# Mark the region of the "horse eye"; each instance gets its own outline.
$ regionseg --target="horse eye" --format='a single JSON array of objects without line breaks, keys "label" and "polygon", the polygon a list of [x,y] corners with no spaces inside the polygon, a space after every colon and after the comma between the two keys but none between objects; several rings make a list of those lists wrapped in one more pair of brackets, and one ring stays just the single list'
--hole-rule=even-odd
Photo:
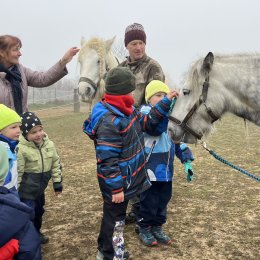
[{"label": "horse eye", "polygon": [[183,89],[183,94],[185,95],[189,95],[190,94],[190,90],[188,89]]},{"label": "horse eye", "polygon": [[97,63],[100,64],[100,60],[98,60]]}]

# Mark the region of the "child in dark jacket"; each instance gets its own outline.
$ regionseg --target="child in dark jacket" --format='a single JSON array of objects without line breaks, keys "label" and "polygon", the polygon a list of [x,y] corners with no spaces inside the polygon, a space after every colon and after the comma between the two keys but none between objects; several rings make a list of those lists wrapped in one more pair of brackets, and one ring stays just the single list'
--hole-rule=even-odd
[{"label": "child in dark jacket", "polygon": [[40,239],[38,234],[30,220],[31,215],[33,214],[33,210],[20,201],[18,197],[12,192],[10,190],[3,186],[6,176],[8,172],[8,155],[6,150],[4,146],[0,143],[0,260],[9,260],[13,259],[20,260],[41,260],[41,254]]},{"label": "child in dark jacket", "polygon": [[[174,159],[175,155],[179,158],[184,165],[187,175],[189,181],[191,181],[193,172],[191,163],[194,159],[192,154],[186,144],[174,144],[167,133],[168,118],[164,117],[162,124],[165,130],[160,136],[155,137],[145,133],[144,137],[146,154],[150,154],[147,164],[147,169],[150,180],[152,184],[151,188],[143,192],[140,197],[140,209],[138,215],[138,225],[136,230],[139,231],[139,238],[145,245],[150,246],[157,245],[158,242],[169,245],[173,242],[170,237],[164,233],[162,226],[166,221],[167,205],[171,198],[172,194],[172,181],[174,170]],[[153,80],[146,86],[145,97],[147,104],[141,108],[141,112],[146,114],[164,98],[170,90],[166,84],[158,80]]]},{"label": "child in dark jacket", "polygon": [[42,124],[39,118],[32,112],[24,112],[21,116],[22,120],[20,142],[18,148],[18,182],[19,186],[18,191],[22,202],[33,208],[35,213],[34,221],[35,229],[39,232],[41,239],[41,243],[43,244],[47,243],[49,239],[41,231],[42,221],[42,217],[44,213],[45,197],[44,193],[50,179],[52,178],[53,182],[53,186],[56,196],[62,192],[62,176],[60,160],[53,142],[48,137],[43,130]]},{"label": "child in dark jacket", "polygon": [[144,148],[144,143],[143,132],[146,131],[150,134],[161,134],[157,127],[168,112],[170,108],[172,98],[178,94],[175,92],[171,92],[150,111],[149,115],[143,115],[138,110],[133,107],[134,101],[133,97],[131,93],[135,88],[135,77],[129,68],[118,67],[109,71],[105,80],[106,82],[104,99],[96,104],[89,119],[85,121],[83,128],[85,133],[94,141],[96,151],[97,165],[97,172],[100,189],[104,200],[103,209],[103,216],[98,241],[98,253],[96,259],[126,259],[130,256],[125,250],[124,244],[123,231],[125,222],[126,210],[129,199],[141,193],[150,187],[150,181],[148,180],[145,168],[146,160]]}]

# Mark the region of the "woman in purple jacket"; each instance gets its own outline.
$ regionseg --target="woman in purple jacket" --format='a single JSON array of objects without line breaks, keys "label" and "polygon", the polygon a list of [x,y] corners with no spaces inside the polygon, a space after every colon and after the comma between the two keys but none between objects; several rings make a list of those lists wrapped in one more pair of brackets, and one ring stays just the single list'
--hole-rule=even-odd
[{"label": "woman in purple jacket", "polygon": [[79,50],[79,48],[75,47],[70,48],[58,62],[45,72],[40,72],[34,71],[26,67],[19,63],[19,59],[22,54],[20,50],[22,46],[21,40],[15,36],[9,35],[1,35],[0,38],[0,104],[3,104],[15,110],[19,115],[28,110],[27,106],[28,96],[28,86],[41,88],[49,86],[53,84],[59,80],[67,74],[66,64],[72,60],[73,56],[75,56]]}]

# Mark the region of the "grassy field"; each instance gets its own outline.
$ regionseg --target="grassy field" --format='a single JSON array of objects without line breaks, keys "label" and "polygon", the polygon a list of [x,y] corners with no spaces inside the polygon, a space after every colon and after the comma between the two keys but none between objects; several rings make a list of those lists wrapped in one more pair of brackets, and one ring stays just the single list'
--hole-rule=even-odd
[{"label": "grassy field", "polygon": [[[172,246],[165,246],[159,245],[155,248],[149,248],[142,245],[134,231],[134,225],[127,226],[125,230],[126,246],[131,255],[131,259],[201,259],[237,259],[256,260],[260,258],[260,183],[234,170],[218,161],[199,145],[190,147],[195,155],[194,169],[196,173],[196,177],[192,183],[186,183],[183,167],[177,159],[175,166],[175,178],[173,184],[173,197],[168,207],[168,219],[165,229],[172,238],[174,242]],[[66,115],[55,111],[38,112],[42,120],[49,137],[55,142],[63,163],[64,185],[64,191],[61,196],[55,197],[50,183],[46,193],[46,212],[44,216],[43,232],[50,237],[50,243],[43,246],[43,260],[63,259],[95,259],[96,249],[96,243],[101,215],[102,202],[97,182],[95,167],[95,154],[92,141],[82,132],[82,123],[85,117],[84,113],[74,114],[66,110]],[[209,148],[231,162],[260,177],[260,128],[249,123],[245,130],[244,120],[229,115],[216,125],[216,131],[206,139]]]}]

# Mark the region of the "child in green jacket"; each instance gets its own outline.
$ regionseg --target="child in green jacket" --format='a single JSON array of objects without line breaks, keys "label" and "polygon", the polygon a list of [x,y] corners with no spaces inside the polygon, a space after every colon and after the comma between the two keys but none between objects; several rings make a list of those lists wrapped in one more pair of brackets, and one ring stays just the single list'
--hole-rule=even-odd
[{"label": "child in green jacket", "polygon": [[21,128],[22,134],[20,138],[18,153],[18,183],[19,187],[18,189],[20,198],[24,203],[33,208],[35,213],[34,224],[40,235],[42,244],[47,243],[49,239],[40,232],[42,224],[42,217],[44,213],[45,197],[44,192],[51,177],[52,178],[54,191],[56,195],[62,192],[62,176],[60,160],[54,144],[47,136],[43,130],[42,124],[39,118],[32,112],[25,112],[21,115],[22,123]]}]

